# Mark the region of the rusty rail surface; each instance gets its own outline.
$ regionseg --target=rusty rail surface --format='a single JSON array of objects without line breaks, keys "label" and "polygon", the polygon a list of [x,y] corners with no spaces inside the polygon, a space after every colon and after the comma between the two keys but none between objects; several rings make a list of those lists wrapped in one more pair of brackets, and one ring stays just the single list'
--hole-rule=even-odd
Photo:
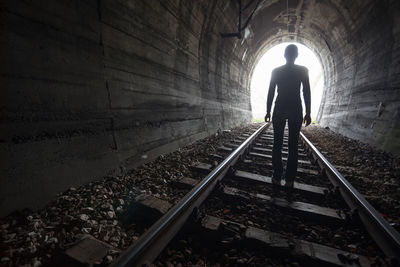
[{"label": "rusty rail surface", "polygon": [[152,262],[161,252],[169,242],[182,227],[193,211],[197,207],[205,200],[214,188],[218,181],[222,179],[228,171],[247,150],[253,142],[271,123],[265,123],[248,138],[223,161],[216,167],[196,186],[176,205],[172,208],[154,224],[141,236],[139,240],[126,250],[120,256],[111,266],[141,266]]},{"label": "rusty rail surface", "polygon": [[327,176],[330,181],[340,192],[349,207],[358,214],[366,229],[371,236],[386,255],[388,257],[393,261],[400,264],[400,235],[379,213],[334,167],[318,150],[305,136],[303,133],[299,133],[304,143],[308,148],[311,153],[313,158],[321,169]]}]

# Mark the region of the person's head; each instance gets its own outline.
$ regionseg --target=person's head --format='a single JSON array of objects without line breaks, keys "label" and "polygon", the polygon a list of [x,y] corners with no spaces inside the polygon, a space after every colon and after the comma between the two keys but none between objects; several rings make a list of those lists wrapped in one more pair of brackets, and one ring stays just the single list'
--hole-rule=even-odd
[{"label": "person's head", "polygon": [[286,59],[287,63],[294,63],[294,62],[298,55],[298,49],[296,45],[292,44],[291,44],[286,47],[284,55]]}]

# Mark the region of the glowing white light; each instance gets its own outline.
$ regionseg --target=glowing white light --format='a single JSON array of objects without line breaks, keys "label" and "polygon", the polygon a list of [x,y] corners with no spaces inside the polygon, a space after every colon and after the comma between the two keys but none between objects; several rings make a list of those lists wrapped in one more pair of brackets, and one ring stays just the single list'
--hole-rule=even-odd
[{"label": "glowing white light", "polygon": [[[266,105],[270,76],[273,69],[286,63],[284,56],[284,51],[287,45],[292,44],[292,43],[282,43],[273,47],[264,54],[256,66],[253,73],[251,84],[251,99],[253,118],[256,119],[264,118],[266,111]],[[311,114],[312,120],[316,118],[322,97],[324,79],[323,78],[323,71],[319,60],[315,54],[310,49],[303,45],[298,43],[294,43],[298,47],[299,55],[294,64],[302,65],[308,68],[310,81],[311,93]],[[303,102],[303,113],[305,110]]]}]

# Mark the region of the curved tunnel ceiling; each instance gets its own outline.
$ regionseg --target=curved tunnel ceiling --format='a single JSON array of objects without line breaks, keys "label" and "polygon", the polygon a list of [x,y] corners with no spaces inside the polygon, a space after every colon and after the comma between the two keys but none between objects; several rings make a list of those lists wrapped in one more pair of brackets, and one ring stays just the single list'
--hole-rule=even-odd
[{"label": "curved tunnel ceiling", "polygon": [[[330,1],[308,1],[292,0],[284,1],[277,0],[273,1],[262,1],[255,14],[250,25],[254,37],[251,43],[251,48],[249,52],[255,56],[249,60],[250,66],[257,62],[262,55],[270,48],[275,45],[282,42],[289,41],[299,42],[304,44],[314,51],[321,61],[325,71],[327,79],[332,78],[335,73],[333,60],[331,55],[332,47],[336,47],[344,45],[351,29],[350,15],[343,12],[350,9],[344,5],[350,3],[342,1],[342,3]],[[363,9],[366,7],[357,6],[354,1],[352,9]]]},{"label": "curved tunnel ceiling", "polygon": [[[350,41],[346,39],[355,27],[354,21],[358,21],[360,16],[367,14],[367,10],[372,6],[370,1],[328,1],[306,0],[290,0],[286,1],[278,0],[273,1],[263,0],[257,9],[251,22],[250,27],[254,37],[252,41],[252,51],[256,53],[264,46],[270,46],[283,41],[297,41],[305,43],[317,52],[321,53],[327,49],[329,51],[334,47],[341,47]],[[349,14],[349,10],[353,11],[358,10],[359,14]]]},{"label": "curved tunnel ceiling", "polygon": [[[317,121],[334,131],[398,154],[400,148],[400,0],[197,0],[56,1],[48,6],[36,1],[18,1],[6,0],[0,9],[3,27],[0,34],[5,41],[0,43],[2,58],[0,69],[3,85],[0,99],[1,117],[4,131],[0,134],[3,158],[11,159],[1,171],[4,200],[0,204],[0,215],[17,208],[37,207],[49,201],[58,191],[90,181],[114,170],[128,169],[169,151],[222,130],[251,122],[250,85],[252,70],[259,59],[267,49],[281,42],[288,41],[300,42],[311,48],[320,59],[325,73],[324,93]],[[220,33],[233,33],[237,30],[239,1],[244,9],[241,24],[247,26],[242,33],[242,38],[223,38]],[[253,16],[249,24],[244,23],[254,10]]]},{"label": "curved tunnel ceiling", "polygon": [[[390,151],[397,151],[392,145],[398,136],[397,131],[400,126],[398,104],[398,69],[399,29],[399,2],[390,0],[382,1],[369,0],[365,1],[324,0],[261,0],[248,27],[250,34],[245,34],[247,47],[240,52],[247,54],[243,63],[249,69],[247,80],[249,86],[253,69],[260,58],[269,48],[282,42],[298,42],[304,44],[314,51],[321,61],[324,71],[324,94],[317,119],[323,126],[328,126],[333,130],[348,136],[373,144]],[[245,19],[251,14],[251,7],[242,15]],[[258,1],[243,1],[255,7]],[[227,1],[231,3],[236,1]]]},{"label": "curved tunnel ceiling", "polygon": [[349,9],[337,3],[329,1],[306,1],[294,0],[282,1],[276,0],[274,1],[262,1],[256,11],[250,26],[253,38],[249,54],[255,55],[249,58],[248,64],[253,69],[255,65],[263,54],[273,46],[286,41],[291,42],[299,42],[304,44],[310,48],[319,58],[324,69],[325,85],[328,85],[334,81],[336,76],[335,67],[331,53],[331,46],[345,43],[343,38],[348,35],[349,27],[348,15],[339,11]]}]

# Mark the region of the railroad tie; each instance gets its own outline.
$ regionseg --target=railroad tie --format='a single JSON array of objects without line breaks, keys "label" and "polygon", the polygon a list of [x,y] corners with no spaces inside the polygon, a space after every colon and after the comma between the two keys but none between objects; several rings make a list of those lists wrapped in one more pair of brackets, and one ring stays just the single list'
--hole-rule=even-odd
[{"label": "railroad tie", "polygon": [[218,151],[227,152],[231,152],[234,150],[232,148],[225,146],[221,146],[217,148]]},{"label": "railroad tie", "polygon": [[276,198],[269,196],[261,194],[249,192],[235,188],[226,186],[222,188],[222,193],[226,196],[235,198],[250,199],[257,201],[266,201],[275,206],[289,211],[297,214],[315,218],[316,217],[325,220],[330,223],[343,223],[347,217],[344,214],[340,213],[333,209],[299,201],[291,202],[281,198]]},{"label": "railroad tie", "polygon": [[[272,154],[273,151],[272,148],[258,147],[253,147],[252,149],[260,152],[264,152],[267,153]],[[298,155],[299,157],[303,157],[308,158],[308,157],[305,153],[299,152]],[[287,156],[288,155],[288,151],[283,149],[282,154]]]},{"label": "railroad tie", "polygon": [[[258,228],[237,223],[232,221],[224,220],[214,216],[207,215],[202,219],[201,226],[205,229],[213,233],[218,232],[226,226],[232,225],[241,230],[244,233],[240,235],[243,241],[245,239],[250,241],[254,240],[262,243],[269,248],[276,249],[281,253],[287,254],[293,257],[297,257],[300,259],[305,257],[311,260],[319,262],[322,264],[326,263],[341,266],[371,266],[370,260],[364,256],[344,251],[338,249],[299,239],[288,238],[281,234],[268,231]],[[353,260],[344,261],[343,257]]]},{"label": "railroad tie", "polygon": [[[246,180],[247,183],[249,181],[261,184],[272,184],[272,178],[270,177],[252,173],[244,171],[238,170],[234,172],[233,178],[238,179]],[[328,188],[315,186],[302,183],[294,182],[294,190],[300,193],[303,193],[310,194],[322,197],[329,192]]]},{"label": "railroad tie", "polygon": [[213,165],[207,163],[203,163],[202,162],[194,164],[191,167],[192,169],[201,173],[208,173],[213,169]]},{"label": "railroad tie", "polygon": [[[249,155],[252,156],[263,158],[272,159],[272,155],[265,154],[253,152],[250,152]],[[313,166],[312,165],[312,163],[308,160],[298,160],[299,165],[300,164]],[[284,161],[287,161],[287,158],[286,157],[282,157],[283,162]]]},{"label": "railroad tie", "polygon": [[197,185],[199,181],[195,179],[187,177],[184,177],[179,180],[175,181],[173,184],[177,187],[183,189],[190,189]]},{"label": "railroad tie", "polygon": [[[138,222],[139,221],[146,224],[150,225],[160,218],[163,215],[174,205],[166,201],[151,195],[142,194],[135,198],[135,199],[124,212],[120,215],[120,219],[123,224],[128,225],[134,222]],[[141,216],[137,216],[138,213]]]},{"label": "railroad tie", "polygon": [[224,144],[224,147],[233,148],[231,149],[235,149],[241,144],[232,143],[228,143]]},{"label": "railroad tie", "polygon": [[[72,246],[67,249],[64,253],[68,260],[68,264],[75,265],[86,265],[91,266],[96,265],[102,262],[104,257],[111,251],[118,252],[120,250],[104,242],[97,239],[90,235],[85,235],[82,239],[78,241]],[[60,262],[59,265],[64,265],[66,262]]]},{"label": "railroad tie", "polygon": [[[201,173],[207,173],[211,172],[214,167],[212,164],[204,163],[200,163],[202,162],[198,163],[197,163],[191,166],[192,169]],[[296,171],[300,174],[314,175],[318,175],[319,174],[318,171],[314,170],[301,168],[299,167]],[[270,162],[260,163],[247,160],[245,160],[244,163],[259,165],[261,165],[267,167],[272,168],[272,163]]]},{"label": "railroad tie", "polygon": [[[274,144],[265,144],[257,142],[255,144],[254,142],[254,147],[267,148],[271,149],[272,151],[273,145]],[[298,152],[301,153],[305,154],[305,150],[301,147],[298,147]],[[283,152],[288,150],[288,146],[284,144],[283,143],[282,150]]]},{"label": "railroad tie", "polygon": [[[274,167],[270,161],[262,162],[263,163],[250,160],[246,160],[248,161],[243,161],[244,163],[251,164],[258,166],[267,167],[271,169]],[[317,170],[311,169],[307,169],[299,167],[297,168],[297,172],[298,174],[315,175],[319,175],[319,173]]]}]

